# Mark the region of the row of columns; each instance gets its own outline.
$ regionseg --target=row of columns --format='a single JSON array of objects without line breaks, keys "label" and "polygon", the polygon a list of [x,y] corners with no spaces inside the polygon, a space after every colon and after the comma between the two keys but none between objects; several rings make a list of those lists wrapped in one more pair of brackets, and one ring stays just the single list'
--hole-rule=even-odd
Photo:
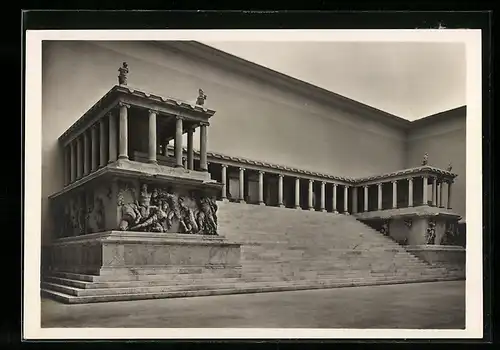
[{"label": "row of columns", "polygon": [[[432,205],[442,207],[444,207],[443,194],[443,182],[434,177],[432,191]],[[264,171],[259,171],[258,184],[259,188],[258,195],[259,204],[264,205]],[[239,168],[239,201],[244,203],[244,176],[245,168]],[[222,163],[222,199],[226,199],[227,181],[227,171],[228,165]],[[278,174],[278,205],[283,208],[283,174]],[[393,179],[392,184],[392,208],[397,210],[398,206],[397,188],[398,181]],[[315,210],[313,204],[313,186],[314,180],[309,179],[308,188],[308,206],[309,210]],[[423,175],[423,181],[422,204],[427,205],[428,201],[428,177]],[[300,208],[300,177],[295,178],[295,208]],[[325,212],[326,182],[322,181],[320,193],[320,210]],[[413,193],[413,178],[406,179],[408,182],[408,207],[414,206]],[[383,183],[377,183],[377,210],[382,210],[382,187]],[[352,187],[352,213],[357,213],[357,191],[358,187]],[[333,183],[332,207],[334,212],[337,212],[337,190],[338,184]],[[349,185],[342,185],[344,192],[344,212],[349,214],[348,201],[348,193]],[[364,213],[368,211],[368,191],[369,185],[363,185],[364,192],[363,197],[364,199],[363,208]],[[452,180],[448,182],[448,193],[447,208],[451,209]]]},{"label": "row of columns", "polygon": [[[117,129],[116,121],[113,115],[109,113],[69,143],[65,148],[65,184],[71,183],[92,172],[106,164],[106,146],[108,150],[108,163],[112,163],[118,159],[129,159],[128,150],[128,110],[130,106],[124,103],[119,103],[119,124]],[[148,162],[157,164],[157,111],[149,109],[148,132]],[[183,117],[176,117],[175,142],[175,149],[176,167],[184,167],[182,151]],[[200,171],[208,171],[207,154],[207,129],[208,123],[200,123]],[[193,127],[187,130],[187,169],[194,170]],[[107,118],[108,124],[108,138],[106,143],[105,124]],[[99,153],[97,153],[98,137],[99,139]]]},{"label": "row of columns", "polygon": [[[259,171],[258,182],[258,201],[260,205],[265,205],[264,200],[264,171]],[[278,174],[278,207],[284,207],[284,194],[283,190],[284,184],[284,174]],[[227,199],[227,171],[228,165],[224,164],[221,164],[222,170],[221,174],[222,180],[222,199]],[[245,168],[239,168],[239,201],[244,203],[244,195],[245,185],[244,176]],[[321,182],[320,203],[320,211],[326,211],[326,188],[325,190],[326,182]],[[308,210],[315,210],[313,203],[313,186],[314,180],[309,179],[308,186]],[[300,210],[300,178],[296,177],[295,180],[295,208]],[[337,188],[338,184],[333,183],[333,188],[332,207],[334,212],[337,212]],[[344,184],[344,212],[348,214],[348,189],[350,186]]]}]

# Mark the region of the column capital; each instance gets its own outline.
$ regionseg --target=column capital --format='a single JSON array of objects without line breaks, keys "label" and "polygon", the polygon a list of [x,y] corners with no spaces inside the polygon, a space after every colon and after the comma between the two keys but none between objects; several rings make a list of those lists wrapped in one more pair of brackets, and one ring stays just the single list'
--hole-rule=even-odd
[{"label": "column capital", "polygon": [[336,187],[339,185],[337,183],[333,183],[333,187],[337,188]]},{"label": "column capital", "polygon": [[226,164],[221,164],[221,167],[224,168],[228,168],[228,165]]},{"label": "column capital", "polygon": [[309,183],[313,183],[314,181],[315,180],[309,179],[308,178]]},{"label": "column capital", "polygon": [[209,122],[203,121],[201,122],[199,122],[199,126],[208,126],[211,124]]},{"label": "column capital", "polygon": [[420,177],[423,179],[427,179],[430,177],[427,175],[421,175]]},{"label": "column capital", "polygon": [[406,179],[409,181],[413,181],[413,176],[412,178],[411,176]]},{"label": "column capital", "polygon": [[240,172],[241,171],[245,171],[246,169],[242,167],[239,167]]},{"label": "column capital", "polygon": [[97,123],[95,123],[91,125],[90,128],[92,130],[96,130],[98,126]]},{"label": "column capital", "polygon": [[455,182],[454,179],[447,179],[444,181],[450,185],[454,183]]},{"label": "column capital", "polygon": [[391,180],[392,185],[393,184],[395,184],[399,181],[397,180]]},{"label": "column capital", "polygon": [[281,173],[277,175],[279,176],[277,177],[283,178],[285,175]]},{"label": "column capital", "polygon": [[321,185],[324,186],[326,185],[326,181],[321,181]]},{"label": "column capital", "polygon": [[119,107],[124,107],[128,109],[129,107],[130,109],[130,104],[128,104],[122,101],[121,100],[118,104]]},{"label": "column capital", "polygon": [[264,173],[265,175],[265,171],[261,170],[259,170],[258,173],[263,175]]},{"label": "column capital", "polygon": [[381,182],[376,183],[377,186],[381,187],[383,183]]},{"label": "column capital", "polygon": [[352,186],[347,184],[343,186],[346,188],[344,189],[347,189],[351,187]]},{"label": "column capital", "polygon": [[159,112],[158,110],[154,109],[150,109],[152,108],[148,109],[148,113],[151,114],[158,114]]},{"label": "column capital", "polygon": [[368,185],[363,185],[364,188],[368,188],[370,186]]},{"label": "column capital", "polygon": [[179,120],[184,120],[185,118],[183,116],[177,115],[175,117],[176,121]]}]

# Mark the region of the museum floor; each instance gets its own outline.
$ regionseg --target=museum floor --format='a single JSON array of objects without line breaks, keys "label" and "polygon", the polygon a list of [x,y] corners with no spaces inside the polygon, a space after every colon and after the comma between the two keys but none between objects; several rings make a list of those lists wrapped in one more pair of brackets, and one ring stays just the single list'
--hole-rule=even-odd
[{"label": "museum floor", "polygon": [[170,299],[147,300],[73,305],[62,304],[48,299],[42,299],[41,311],[42,327],[86,327],[193,328],[220,327],[243,328],[348,328],[463,329],[465,325],[465,281],[453,281],[449,282],[438,282],[299,291],[232,295]]}]

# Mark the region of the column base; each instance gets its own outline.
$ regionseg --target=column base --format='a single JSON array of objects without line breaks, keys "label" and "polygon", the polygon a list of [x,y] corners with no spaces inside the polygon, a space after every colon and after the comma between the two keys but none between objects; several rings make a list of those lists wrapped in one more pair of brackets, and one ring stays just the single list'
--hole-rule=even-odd
[{"label": "column base", "polygon": [[351,214],[349,212],[344,212],[343,214],[348,216]]},{"label": "column base", "polygon": [[223,203],[227,203],[230,201],[226,198],[222,198],[221,200]]},{"label": "column base", "polygon": [[323,208],[319,211],[323,212],[326,212],[326,209]]},{"label": "column base", "polygon": [[298,210],[299,210],[303,209],[299,206],[295,206],[294,208]]},{"label": "column base", "polygon": [[120,160],[127,160],[129,159],[128,155],[119,155],[118,158]]},{"label": "column base", "polygon": [[244,204],[246,204],[246,201],[242,199],[241,200],[240,198],[239,203]]},{"label": "column base", "polygon": [[181,165],[177,164],[176,163],[175,168],[184,168],[184,165]]},{"label": "column base", "polygon": [[264,202],[259,202],[259,205],[264,206],[266,206],[266,203]]},{"label": "column base", "polygon": [[315,208],[308,208],[309,211],[315,211]]},{"label": "column base", "polygon": [[340,213],[336,210],[332,210],[334,211],[331,213],[338,214]]},{"label": "column base", "polygon": [[279,204],[278,207],[283,208],[285,208],[285,205],[281,204]]}]

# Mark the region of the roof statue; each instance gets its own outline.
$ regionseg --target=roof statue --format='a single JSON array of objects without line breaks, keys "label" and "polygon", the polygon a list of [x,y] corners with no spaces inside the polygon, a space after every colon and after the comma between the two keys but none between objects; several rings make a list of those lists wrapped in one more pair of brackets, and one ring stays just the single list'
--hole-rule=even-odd
[{"label": "roof statue", "polygon": [[119,73],[118,79],[119,81],[119,85],[127,85],[127,76],[129,72],[128,66],[127,62],[123,62],[122,67],[121,67],[118,69]]},{"label": "roof statue", "polygon": [[202,89],[199,89],[199,95],[197,99],[196,104],[202,106],[200,105],[204,105],[205,99],[206,101],[207,96]]},{"label": "roof statue", "polygon": [[428,165],[428,155],[427,151],[424,155],[421,165],[423,166]]},{"label": "roof statue", "polygon": [[451,172],[453,167],[452,168],[452,164],[451,162],[447,165],[449,166],[445,169],[449,172]]}]

